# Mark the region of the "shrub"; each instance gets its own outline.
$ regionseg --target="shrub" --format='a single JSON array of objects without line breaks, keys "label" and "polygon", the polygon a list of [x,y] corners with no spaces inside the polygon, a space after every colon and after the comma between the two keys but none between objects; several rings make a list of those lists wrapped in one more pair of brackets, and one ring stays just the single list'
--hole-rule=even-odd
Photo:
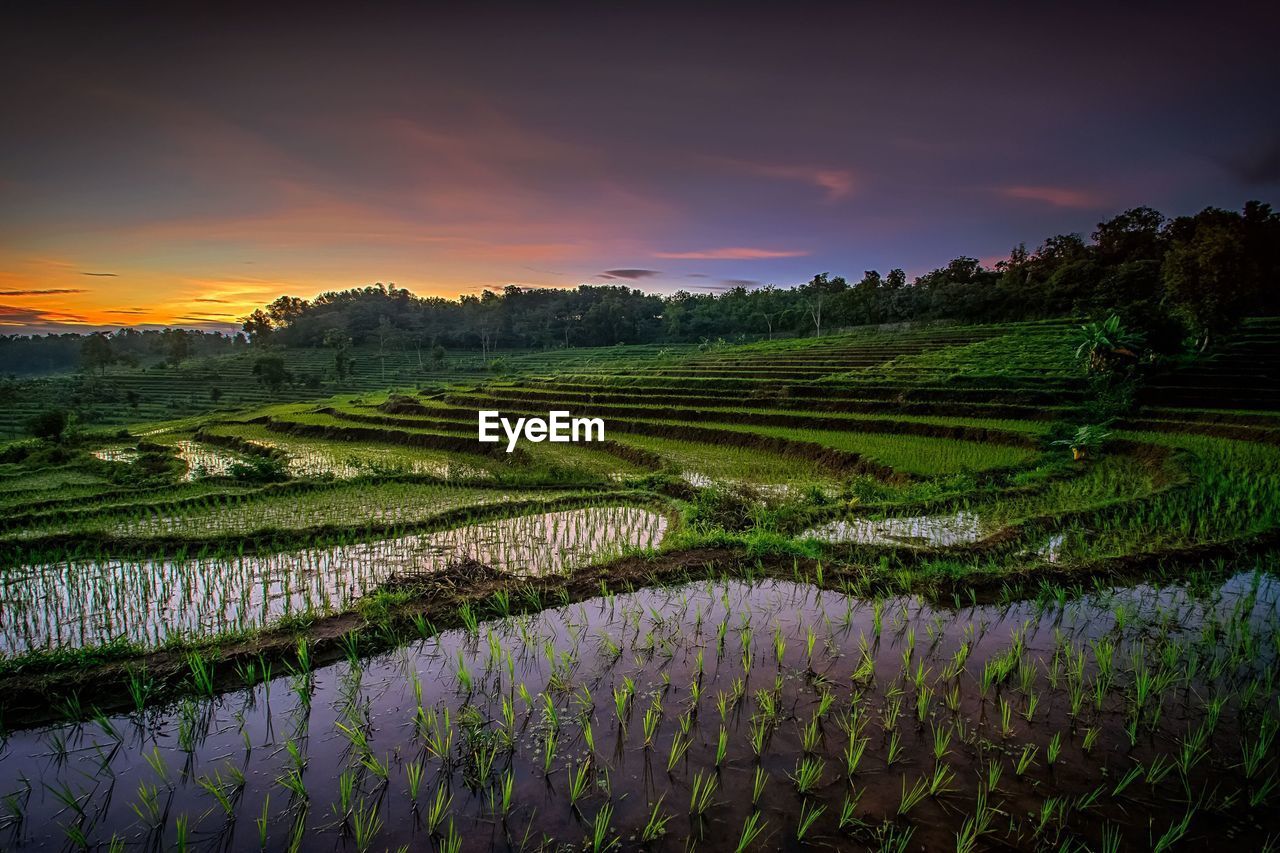
[{"label": "shrub", "polygon": [[287,469],[283,461],[273,456],[251,456],[242,461],[237,461],[231,464],[228,470],[228,477],[244,482],[262,483],[286,481],[289,476]]},{"label": "shrub", "polygon": [[61,410],[49,410],[32,417],[28,422],[28,430],[31,435],[45,440],[57,442],[62,439],[69,425],[69,419],[67,413]]}]

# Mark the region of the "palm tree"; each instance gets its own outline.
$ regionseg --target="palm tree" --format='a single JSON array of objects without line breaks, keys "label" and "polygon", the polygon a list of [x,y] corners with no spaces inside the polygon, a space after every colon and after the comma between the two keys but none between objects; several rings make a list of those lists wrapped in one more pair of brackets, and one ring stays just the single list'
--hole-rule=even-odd
[{"label": "palm tree", "polygon": [[1088,454],[1089,450],[1100,446],[1112,433],[1105,431],[1105,425],[1087,425],[1079,427],[1075,434],[1072,438],[1059,440],[1052,442],[1053,445],[1070,447],[1073,457],[1077,461],[1084,459]]},{"label": "palm tree", "polygon": [[1102,322],[1091,322],[1080,327],[1081,342],[1076,351],[1076,357],[1087,359],[1087,367],[1090,373],[1100,373],[1112,371],[1138,360],[1137,350],[1142,346],[1144,338],[1143,334],[1125,329],[1118,316],[1113,314]]}]

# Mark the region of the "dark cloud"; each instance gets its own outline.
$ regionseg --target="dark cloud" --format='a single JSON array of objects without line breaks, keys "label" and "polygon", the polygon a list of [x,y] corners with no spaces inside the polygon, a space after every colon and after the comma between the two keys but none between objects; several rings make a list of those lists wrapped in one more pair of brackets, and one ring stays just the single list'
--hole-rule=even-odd
[{"label": "dark cloud", "polygon": [[103,312],[106,313],[117,314],[134,315],[143,314],[148,313],[142,309],[109,309]]},{"label": "dark cloud", "polygon": [[77,324],[85,321],[79,316],[37,308],[0,305],[0,325],[9,326],[18,326],[52,324]]},{"label": "dark cloud", "polygon": [[[239,257],[299,280],[292,290],[306,296],[340,281],[370,280],[388,262],[427,294],[454,295],[473,281],[502,281],[528,270],[545,279],[631,282],[658,290],[670,282],[616,270],[586,274],[623,258],[703,270],[685,283],[752,277],[778,282],[805,281],[816,272],[901,267],[920,274],[962,254],[984,257],[1053,233],[1085,231],[1110,212],[1147,203],[1173,215],[1238,203],[1280,182],[1276,118],[1266,108],[1280,82],[1274,51],[1274,12],[1261,2],[1128,4],[1093,2],[1068,14],[1045,3],[1009,9],[968,4],[735,4],[731,15],[715,4],[592,4],[590,13],[511,3],[497,27],[489,6],[458,4],[446,14],[420,3],[364,19],[335,4],[314,4],[306,16],[221,3],[193,28],[178,13],[121,15],[115,4],[86,4],[69,17],[60,3],[9,4],[12,38],[0,55],[7,113],[24,117],[0,137],[0,158],[12,174],[0,223],[10,256],[115,260],[122,245],[149,278],[173,275],[172,260],[200,256],[219,270]],[[644,61],[603,63],[581,74],[583,44],[603,44]]]},{"label": "dark cloud", "polygon": [[750,289],[760,286],[761,282],[757,280],[747,279],[723,279],[722,283],[726,288],[741,287]]},{"label": "dark cloud", "polygon": [[228,302],[228,300],[208,297],[200,297],[193,299],[194,302],[205,303],[213,303],[224,304]]},{"label": "dark cloud", "polygon": [[638,280],[657,276],[661,274],[660,270],[622,268],[624,269],[613,269],[605,270],[603,274],[605,277],[626,279],[631,280]]},{"label": "dark cloud", "polygon": [[63,294],[81,293],[86,292],[84,289],[40,289],[36,290],[20,290],[0,291],[0,296],[27,296],[40,295]]},{"label": "dark cloud", "polygon": [[81,272],[81,274],[86,276],[101,277],[117,277],[117,274],[109,272]]},{"label": "dark cloud", "polygon": [[710,278],[711,276],[707,274],[701,273],[692,273],[687,275],[684,277],[691,278]]}]

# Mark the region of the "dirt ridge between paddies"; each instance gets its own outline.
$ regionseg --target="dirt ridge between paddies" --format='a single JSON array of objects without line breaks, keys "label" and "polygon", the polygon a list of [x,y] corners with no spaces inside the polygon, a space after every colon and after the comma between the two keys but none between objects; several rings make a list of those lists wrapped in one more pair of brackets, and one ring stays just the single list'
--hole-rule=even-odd
[{"label": "dirt ridge between paddies", "polygon": [[[254,424],[284,435],[295,435],[299,438],[308,437],[327,438],[335,441],[354,442],[366,441],[364,435],[357,432],[347,432],[347,428],[337,425],[297,424],[292,421],[274,419],[264,415],[250,420],[232,420],[214,421],[208,428],[215,428],[219,425]],[[657,471],[668,464],[656,453],[606,439],[602,442],[592,442],[590,447],[650,471]],[[499,453],[494,447],[476,442],[477,453],[482,452],[487,456],[519,462],[529,462],[529,453],[517,447],[511,454]],[[230,441],[253,443],[233,435],[209,434],[202,427],[196,434],[197,441],[207,438],[226,439]],[[493,480],[484,478],[451,479],[439,482],[453,484],[492,485]],[[326,406],[315,411],[339,420],[344,420],[349,413]],[[320,428],[334,431],[324,435],[309,435],[291,427]],[[423,433],[406,433],[398,429],[396,435],[415,435]],[[409,445],[407,442],[392,441],[388,443]],[[577,484],[571,482],[567,488],[575,488]],[[474,419],[475,412],[466,412]],[[518,480],[511,485],[520,485]]]},{"label": "dirt ridge between paddies", "polygon": [[[266,429],[286,435],[333,440],[389,443],[462,454],[504,457],[518,461],[529,461],[526,453],[519,447],[509,455],[500,445],[482,444],[473,438],[442,433],[417,432],[413,433],[400,430],[379,429],[366,426],[341,426],[321,424],[309,424],[269,417],[261,423]],[[344,420],[358,420],[330,407],[322,407],[315,412]],[[367,423],[380,423],[377,421],[363,421]]]},{"label": "dirt ridge between paddies", "polygon": [[1127,429],[1177,434],[1193,434],[1211,437],[1274,445],[1280,445],[1280,430],[1274,427],[1233,424],[1226,422],[1207,422],[1153,419],[1147,418],[1133,418],[1125,420],[1124,424]]},{"label": "dirt ridge between paddies", "polygon": [[418,521],[365,522],[348,525],[328,523],[306,528],[265,528],[249,533],[232,532],[208,536],[120,537],[105,533],[85,532],[63,533],[26,539],[0,541],[0,569],[39,563],[75,561],[99,558],[160,559],[180,557],[195,559],[273,553],[302,548],[317,548],[410,535],[429,533],[498,518],[512,518],[544,512],[608,505],[623,505],[654,509],[667,514],[669,523],[674,523],[674,515],[666,501],[652,492],[628,489],[565,495],[553,498],[489,503],[452,508]]},{"label": "dirt ridge between paddies", "polygon": [[[798,397],[817,392],[827,399],[855,402],[861,400],[944,402],[1007,403],[1011,393],[1027,404],[1056,405],[1070,404],[1077,405],[1083,402],[1084,392],[1061,387],[1050,389],[1019,386],[979,388],[913,384],[906,386],[890,378],[882,382],[839,383],[832,381],[781,384],[776,387],[780,392]],[[762,388],[762,383],[757,380],[732,381],[722,379],[648,384],[641,381],[631,381],[631,375],[589,377],[591,382],[581,383],[560,380],[539,382],[539,387],[554,390],[592,389],[605,391],[642,389],[668,393],[690,391],[712,396],[740,398]]]},{"label": "dirt ridge between paddies", "polygon": [[[1086,579],[1114,583],[1151,581],[1154,573],[1175,571],[1190,564],[1222,572],[1221,559],[1269,552],[1280,545],[1280,531],[1240,539],[1094,561],[1070,566],[1040,562],[965,575],[964,580],[933,575],[917,588],[902,589],[899,578],[864,566],[834,563],[792,554],[750,554],[742,547],[703,547],[648,556],[629,556],[562,574],[520,579],[504,576],[434,595],[393,594],[343,612],[302,623],[278,625],[242,635],[145,651],[125,647],[105,650],[104,654],[45,659],[0,670],[0,712],[7,727],[29,727],[66,719],[69,711],[84,717],[132,709],[130,679],[144,673],[154,684],[146,705],[162,704],[198,692],[188,679],[190,655],[198,654],[209,668],[215,694],[253,685],[242,677],[250,663],[270,662],[281,674],[299,666],[298,645],[304,643],[313,668],[346,658],[352,636],[365,656],[464,626],[459,610],[465,602],[481,620],[576,603],[605,594],[718,577],[797,580],[849,594],[868,596],[879,591],[916,594],[937,603],[1031,596],[1034,584],[1046,582],[1074,585]],[[496,593],[507,592],[508,611],[497,610]]]},{"label": "dirt ridge between paddies", "polygon": [[[457,487],[489,490],[518,489],[524,491],[562,491],[598,488],[608,483],[586,473],[576,480],[547,481],[523,478],[517,472],[500,479],[490,476],[463,476],[446,478],[431,474],[403,472],[394,474],[372,473],[338,480],[303,478],[248,487],[233,480],[211,479],[225,483],[227,488],[158,502],[130,502],[129,498],[140,497],[169,488],[119,492],[120,503],[92,506],[91,502],[101,500],[97,497],[75,499],[71,501],[53,502],[51,506],[37,505],[29,512],[0,518],[0,533],[16,530],[33,523],[68,524],[80,519],[102,518],[124,513],[141,506],[162,511],[207,505],[213,499],[220,503],[235,506],[258,501],[357,486],[363,483],[400,483],[412,485]],[[207,433],[197,432],[193,439],[201,442]],[[227,424],[244,422],[218,421]]]},{"label": "dirt ridge between paddies", "polygon": [[[828,397],[791,396],[775,388],[761,388],[745,396],[739,393],[716,396],[661,393],[645,394],[608,391],[553,391],[534,386],[517,387],[493,385],[484,387],[484,395],[497,400],[542,401],[548,405],[557,404],[577,405],[588,403],[662,407],[667,406],[695,407],[705,409],[735,409],[739,407],[839,413],[855,408],[858,412],[965,418],[970,417],[1019,420],[1048,420],[1062,416],[1063,410],[1028,404],[947,402],[922,400],[906,402],[891,400],[847,399],[834,400]],[[450,391],[419,395],[423,399],[442,399],[467,396],[462,392]]]}]

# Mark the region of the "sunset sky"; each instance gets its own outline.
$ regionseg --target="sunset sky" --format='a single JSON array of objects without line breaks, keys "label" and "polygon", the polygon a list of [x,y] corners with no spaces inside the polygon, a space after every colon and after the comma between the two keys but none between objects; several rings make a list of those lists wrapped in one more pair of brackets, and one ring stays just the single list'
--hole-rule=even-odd
[{"label": "sunset sky", "polygon": [[1172,214],[1275,198],[1280,169],[1276,16],[1265,5],[1113,3],[1091,6],[961,4],[883,13],[852,4],[485,4],[471,15],[362,9],[345,16],[261,3],[263,9],[206,4],[198,15],[103,3],[92,12],[54,3],[19,19],[9,6],[0,35],[4,129],[0,136],[0,333],[164,323],[220,328],[282,292],[302,296],[380,281],[446,297],[504,285],[551,286],[619,282],[661,292],[796,283],[824,270],[856,278],[865,269],[926,271],[964,253],[993,262],[1017,243],[1068,230],[1087,234],[1101,218],[1142,203]]}]

